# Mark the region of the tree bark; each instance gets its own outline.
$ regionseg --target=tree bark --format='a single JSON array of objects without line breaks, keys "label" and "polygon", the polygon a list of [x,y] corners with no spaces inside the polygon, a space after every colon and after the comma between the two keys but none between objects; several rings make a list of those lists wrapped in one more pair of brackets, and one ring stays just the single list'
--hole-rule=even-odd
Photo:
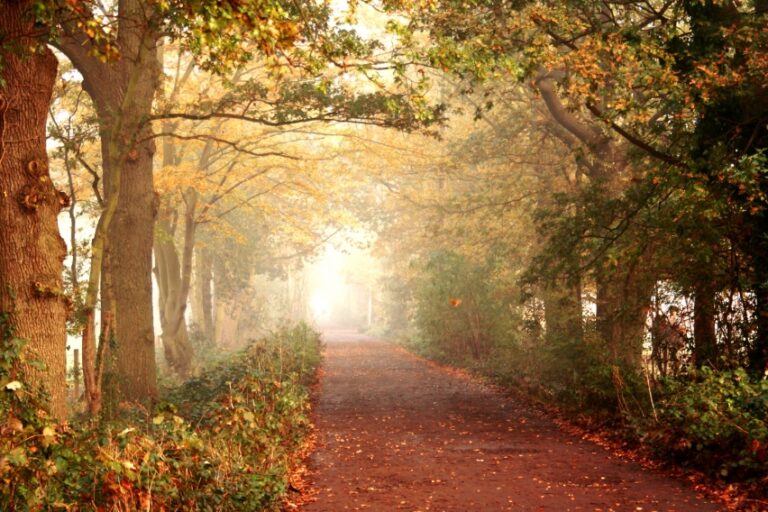
[{"label": "tree bark", "polygon": [[[52,52],[35,40],[34,18],[31,14],[32,1],[4,1],[0,14],[0,40],[14,42],[13,47],[28,54],[19,55],[6,44],[1,49],[3,86],[0,90],[0,249],[0,313],[7,314],[15,336],[27,340],[25,361],[19,368],[27,385],[41,384],[50,395],[51,414],[60,420],[66,418],[66,336],[65,327],[67,306],[63,292],[62,272],[66,246],[58,231],[57,216],[67,199],[54,188],[50,178],[46,150],[46,122],[57,71],[57,61]],[[27,363],[36,360],[45,363],[45,370]]]},{"label": "tree bark", "polygon": [[190,190],[187,195],[188,199],[185,210],[184,223],[184,243],[181,263],[179,259],[173,235],[173,230],[166,214],[159,224],[155,241],[155,255],[158,285],[160,290],[160,308],[164,354],[169,365],[179,376],[185,377],[191,374],[194,351],[190,342],[185,317],[185,313],[189,295],[192,270],[192,258],[194,247],[195,226],[194,219],[196,200],[196,193]]},{"label": "tree bark", "polygon": [[214,333],[215,331],[213,317],[213,296],[212,292],[213,268],[210,252],[206,249],[198,249],[196,256],[197,270],[196,283],[198,288],[197,293],[200,304],[200,320],[204,335],[207,343],[214,344]]},{"label": "tree bark", "polygon": [[647,317],[650,309],[653,286],[652,276],[642,265],[642,261],[637,261],[625,268],[619,268],[611,272],[598,272],[596,285],[597,326],[598,332],[604,342],[613,361],[629,368],[640,369],[642,362],[642,349]]},{"label": "tree bark", "polygon": [[694,358],[696,367],[716,365],[718,355],[715,322],[715,305],[714,300],[716,292],[711,276],[700,276],[695,283],[694,296]]},{"label": "tree bark", "polygon": [[152,173],[152,155],[154,148],[151,144],[142,144],[137,161],[127,164],[120,187],[121,200],[109,236],[109,246],[113,248],[111,268],[116,309],[114,330],[116,339],[115,356],[119,387],[122,398],[132,401],[145,401],[157,397],[157,378],[156,374],[151,275],[152,265],[152,247],[155,213],[156,209]]},{"label": "tree bark", "polygon": [[[156,210],[152,165],[155,148],[150,129],[144,124],[150,115],[154,96],[158,86],[160,69],[156,46],[159,37],[145,14],[152,9],[140,0],[122,0],[119,5],[118,46],[121,54],[119,60],[103,62],[95,58],[87,38],[74,27],[65,27],[60,47],[82,74],[84,87],[93,100],[99,118],[104,176],[105,200],[109,200],[110,191],[119,195],[116,211],[109,225],[106,245],[110,250],[109,281],[113,284],[110,293],[114,298],[113,333],[116,341],[113,355],[118,389],[122,401],[151,402],[158,394],[155,360],[151,278],[153,230]],[[113,305],[103,303],[102,311],[108,311]]]},{"label": "tree bark", "polygon": [[752,249],[754,280],[753,290],[754,290],[756,304],[755,309],[756,337],[749,353],[749,367],[759,375],[764,375],[768,370],[768,244],[765,240],[768,233],[768,214],[761,213],[762,218],[757,220],[758,229],[753,230],[758,234],[757,241]]}]

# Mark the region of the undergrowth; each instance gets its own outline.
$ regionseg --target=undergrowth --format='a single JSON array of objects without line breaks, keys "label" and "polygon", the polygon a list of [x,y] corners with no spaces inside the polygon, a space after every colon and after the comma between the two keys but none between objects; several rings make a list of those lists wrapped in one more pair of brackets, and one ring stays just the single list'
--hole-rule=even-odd
[{"label": "undergrowth", "polygon": [[13,365],[20,355],[23,342],[8,335],[0,362],[0,415],[5,418],[0,439],[0,511],[68,510],[141,511],[239,511],[278,510],[288,487],[290,473],[309,428],[308,389],[320,360],[319,335],[303,324],[258,340],[198,377],[166,392],[164,399],[153,411],[133,411],[119,420],[107,423],[57,424],[47,418],[36,390],[13,378]]},{"label": "undergrowth", "polygon": [[670,461],[679,467],[693,469],[721,481],[743,483],[754,495],[765,496],[768,488],[768,377],[753,376],[743,369],[716,371],[705,367],[685,377],[652,382],[625,369],[620,371],[606,362],[595,358],[559,358],[554,365],[544,350],[534,357],[520,350],[493,350],[488,358],[473,360],[447,357],[422,340],[405,343],[408,348],[438,362],[464,367],[505,387],[516,390],[550,405],[556,404],[559,410],[588,428],[608,429],[614,439],[647,449],[656,459]]},{"label": "undergrowth", "polygon": [[638,424],[637,431],[647,445],[659,455],[672,459],[680,465],[702,469],[718,477],[739,480],[750,480],[768,486],[768,378],[756,378],[742,369],[727,371],[715,371],[705,367],[695,373],[686,381],[671,379],[664,382],[660,393],[656,418],[647,418]]}]

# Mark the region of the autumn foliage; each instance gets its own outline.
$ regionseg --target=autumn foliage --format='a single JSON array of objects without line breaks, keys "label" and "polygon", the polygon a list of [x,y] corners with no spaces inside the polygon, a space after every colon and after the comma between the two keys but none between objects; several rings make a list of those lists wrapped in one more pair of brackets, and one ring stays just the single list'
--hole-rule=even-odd
[{"label": "autumn foliage", "polygon": [[4,418],[0,449],[0,508],[9,511],[65,509],[72,510],[277,510],[288,489],[290,476],[298,462],[297,457],[309,428],[307,387],[313,380],[319,360],[319,336],[302,324],[251,343],[248,347],[175,389],[168,390],[165,398],[153,411],[131,409],[124,418],[116,422],[57,424],[49,419],[36,391],[29,383],[13,380],[9,372],[24,343],[15,339],[4,352],[0,368],[0,381],[3,385],[0,409]]}]

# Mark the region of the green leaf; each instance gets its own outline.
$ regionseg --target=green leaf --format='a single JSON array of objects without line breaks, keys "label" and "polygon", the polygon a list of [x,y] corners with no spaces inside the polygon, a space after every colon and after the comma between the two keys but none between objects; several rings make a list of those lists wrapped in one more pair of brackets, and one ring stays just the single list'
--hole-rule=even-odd
[{"label": "green leaf", "polygon": [[15,466],[22,466],[26,464],[28,459],[27,458],[25,451],[22,447],[17,447],[10,451],[6,457],[9,463]]}]

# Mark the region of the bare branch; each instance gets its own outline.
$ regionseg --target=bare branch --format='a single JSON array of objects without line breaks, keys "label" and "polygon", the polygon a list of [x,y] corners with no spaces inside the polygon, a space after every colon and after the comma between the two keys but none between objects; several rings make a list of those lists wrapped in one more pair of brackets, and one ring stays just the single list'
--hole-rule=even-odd
[{"label": "bare branch", "polygon": [[321,114],[310,117],[276,121],[268,119],[241,114],[222,112],[213,112],[204,114],[200,114],[179,112],[170,112],[166,113],[158,114],[149,117],[148,121],[152,121],[174,119],[197,120],[226,119],[232,119],[274,127],[288,126],[293,125],[316,122],[332,122],[379,126],[386,126],[390,125],[386,121],[373,118],[361,118],[357,119],[347,118],[337,113]]},{"label": "bare branch", "polygon": [[210,135],[201,134],[185,136],[172,132],[159,132],[140,140],[140,142],[159,137],[171,137],[180,140],[191,141],[189,140],[208,141],[212,141],[230,147],[240,153],[247,154],[256,157],[265,157],[274,156],[294,160],[301,160],[297,157],[281,152],[274,151],[262,152],[258,152],[250,150],[235,142],[230,140]]}]

